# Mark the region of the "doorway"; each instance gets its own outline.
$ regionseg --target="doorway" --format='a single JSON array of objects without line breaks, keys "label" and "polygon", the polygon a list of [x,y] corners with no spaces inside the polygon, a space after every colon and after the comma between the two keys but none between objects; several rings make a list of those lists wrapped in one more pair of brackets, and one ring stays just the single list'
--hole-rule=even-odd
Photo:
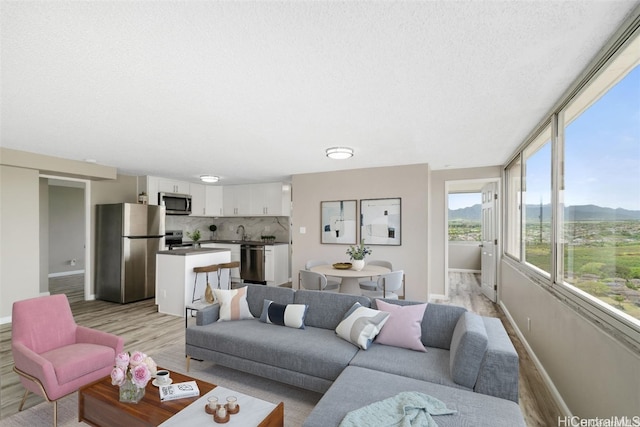
[{"label": "doorway", "polygon": [[445,181],[446,197],[446,218],[447,236],[445,242],[445,269],[448,279],[445,295],[449,300],[461,297],[469,297],[464,293],[480,293],[495,303],[497,299],[497,279],[499,240],[499,213],[498,202],[499,178],[485,179]]},{"label": "doorway", "polygon": [[90,218],[89,181],[63,177],[41,175],[41,203],[46,206],[41,212],[41,245],[41,287],[51,294],[66,294],[70,303],[90,299],[90,247],[89,243],[90,235],[89,230]]}]

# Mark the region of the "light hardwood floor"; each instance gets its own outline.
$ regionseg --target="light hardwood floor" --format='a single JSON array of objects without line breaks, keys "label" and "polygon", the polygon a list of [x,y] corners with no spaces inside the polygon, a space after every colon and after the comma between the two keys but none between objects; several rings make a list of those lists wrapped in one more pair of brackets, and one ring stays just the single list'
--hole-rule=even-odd
[{"label": "light hardwood floor", "polygon": [[[184,319],[158,313],[153,299],[124,305],[100,301],[80,301],[70,303],[77,324],[110,332],[124,337],[126,348],[140,350],[152,355],[177,342],[184,342]],[[520,405],[528,426],[538,426],[543,427],[556,425],[560,411],[545,386],[540,375],[500,309],[480,293],[478,277],[472,274],[452,273],[448,276],[450,280],[450,303],[463,306],[478,314],[500,318],[505,326],[520,356]],[[11,354],[11,325],[1,325],[0,330],[0,418],[6,417],[16,412],[24,391],[17,376],[12,371],[13,362]],[[27,408],[43,401],[40,397],[31,394],[25,406]],[[55,292],[62,292],[65,286],[58,283]]]}]

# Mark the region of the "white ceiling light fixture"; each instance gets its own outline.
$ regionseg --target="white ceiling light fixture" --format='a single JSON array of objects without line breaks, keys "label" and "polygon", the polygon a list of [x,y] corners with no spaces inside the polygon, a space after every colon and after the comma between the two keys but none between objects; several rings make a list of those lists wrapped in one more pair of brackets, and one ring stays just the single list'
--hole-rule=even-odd
[{"label": "white ceiling light fixture", "polygon": [[326,149],[326,156],[333,159],[348,159],[354,155],[354,149],[347,147],[334,147]]},{"label": "white ceiling light fixture", "polygon": [[215,183],[219,181],[219,177],[218,176],[208,175],[201,175],[200,178],[201,181],[207,183]]}]

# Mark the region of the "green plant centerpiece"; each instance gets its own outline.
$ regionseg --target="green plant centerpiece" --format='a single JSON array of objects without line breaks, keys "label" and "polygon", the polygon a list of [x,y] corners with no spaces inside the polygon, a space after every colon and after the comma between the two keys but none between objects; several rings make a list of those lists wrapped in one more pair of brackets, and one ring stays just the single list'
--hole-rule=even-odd
[{"label": "green plant centerpiece", "polygon": [[363,241],[361,241],[359,246],[350,246],[346,252],[347,256],[348,254],[353,262],[352,263],[352,269],[359,271],[363,269],[365,264],[364,258],[368,255],[372,253],[371,249],[365,246]]},{"label": "green plant centerpiece", "polygon": [[192,233],[188,232],[186,233],[189,238],[194,242],[194,246],[197,247],[199,247],[200,246],[199,241],[201,238],[201,234],[199,230],[200,229],[195,229]]}]

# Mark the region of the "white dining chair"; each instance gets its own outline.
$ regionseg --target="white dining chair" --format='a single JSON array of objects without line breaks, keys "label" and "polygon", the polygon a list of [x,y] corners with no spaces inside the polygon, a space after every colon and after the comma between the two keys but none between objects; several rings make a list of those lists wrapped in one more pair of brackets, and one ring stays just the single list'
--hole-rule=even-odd
[{"label": "white dining chair", "polygon": [[[375,291],[377,288],[377,278],[375,281],[372,276],[369,280],[363,280],[359,282],[360,289],[364,291]],[[372,260],[366,263],[369,265],[379,266],[387,268],[391,271],[393,271],[392,263],[388,261],[382,260]]]},{"label": "white dining chair", "polygon": [[378,277],[376,290],[372,291],[363,291],[362,294],[370,298],[399,299],[398,290],[403,289],[404,279],[404,274],[403,270],[399,270],[384,274]]},{"label": "white dining chair", "polygon": [[[310,270],[312,268],[316,266],[323,265],[329,265],[330,263],[326,261],[322,260],[310,260],[306,262],[305,267],[306,270]],[[328,277],[327,278],[327,286],[330,290],[331,289],[339,288],[341,283],[339,280],[333,280],[338,278]]]},{"label": "white dining chair", "polygon": [[327,279],[325,275],[307,270],[300,270],[299,275],[299,287],[304,288],[309,290],[324,291],[330,291],[339,289],[339,284],[336,284],[329,286]]}]

